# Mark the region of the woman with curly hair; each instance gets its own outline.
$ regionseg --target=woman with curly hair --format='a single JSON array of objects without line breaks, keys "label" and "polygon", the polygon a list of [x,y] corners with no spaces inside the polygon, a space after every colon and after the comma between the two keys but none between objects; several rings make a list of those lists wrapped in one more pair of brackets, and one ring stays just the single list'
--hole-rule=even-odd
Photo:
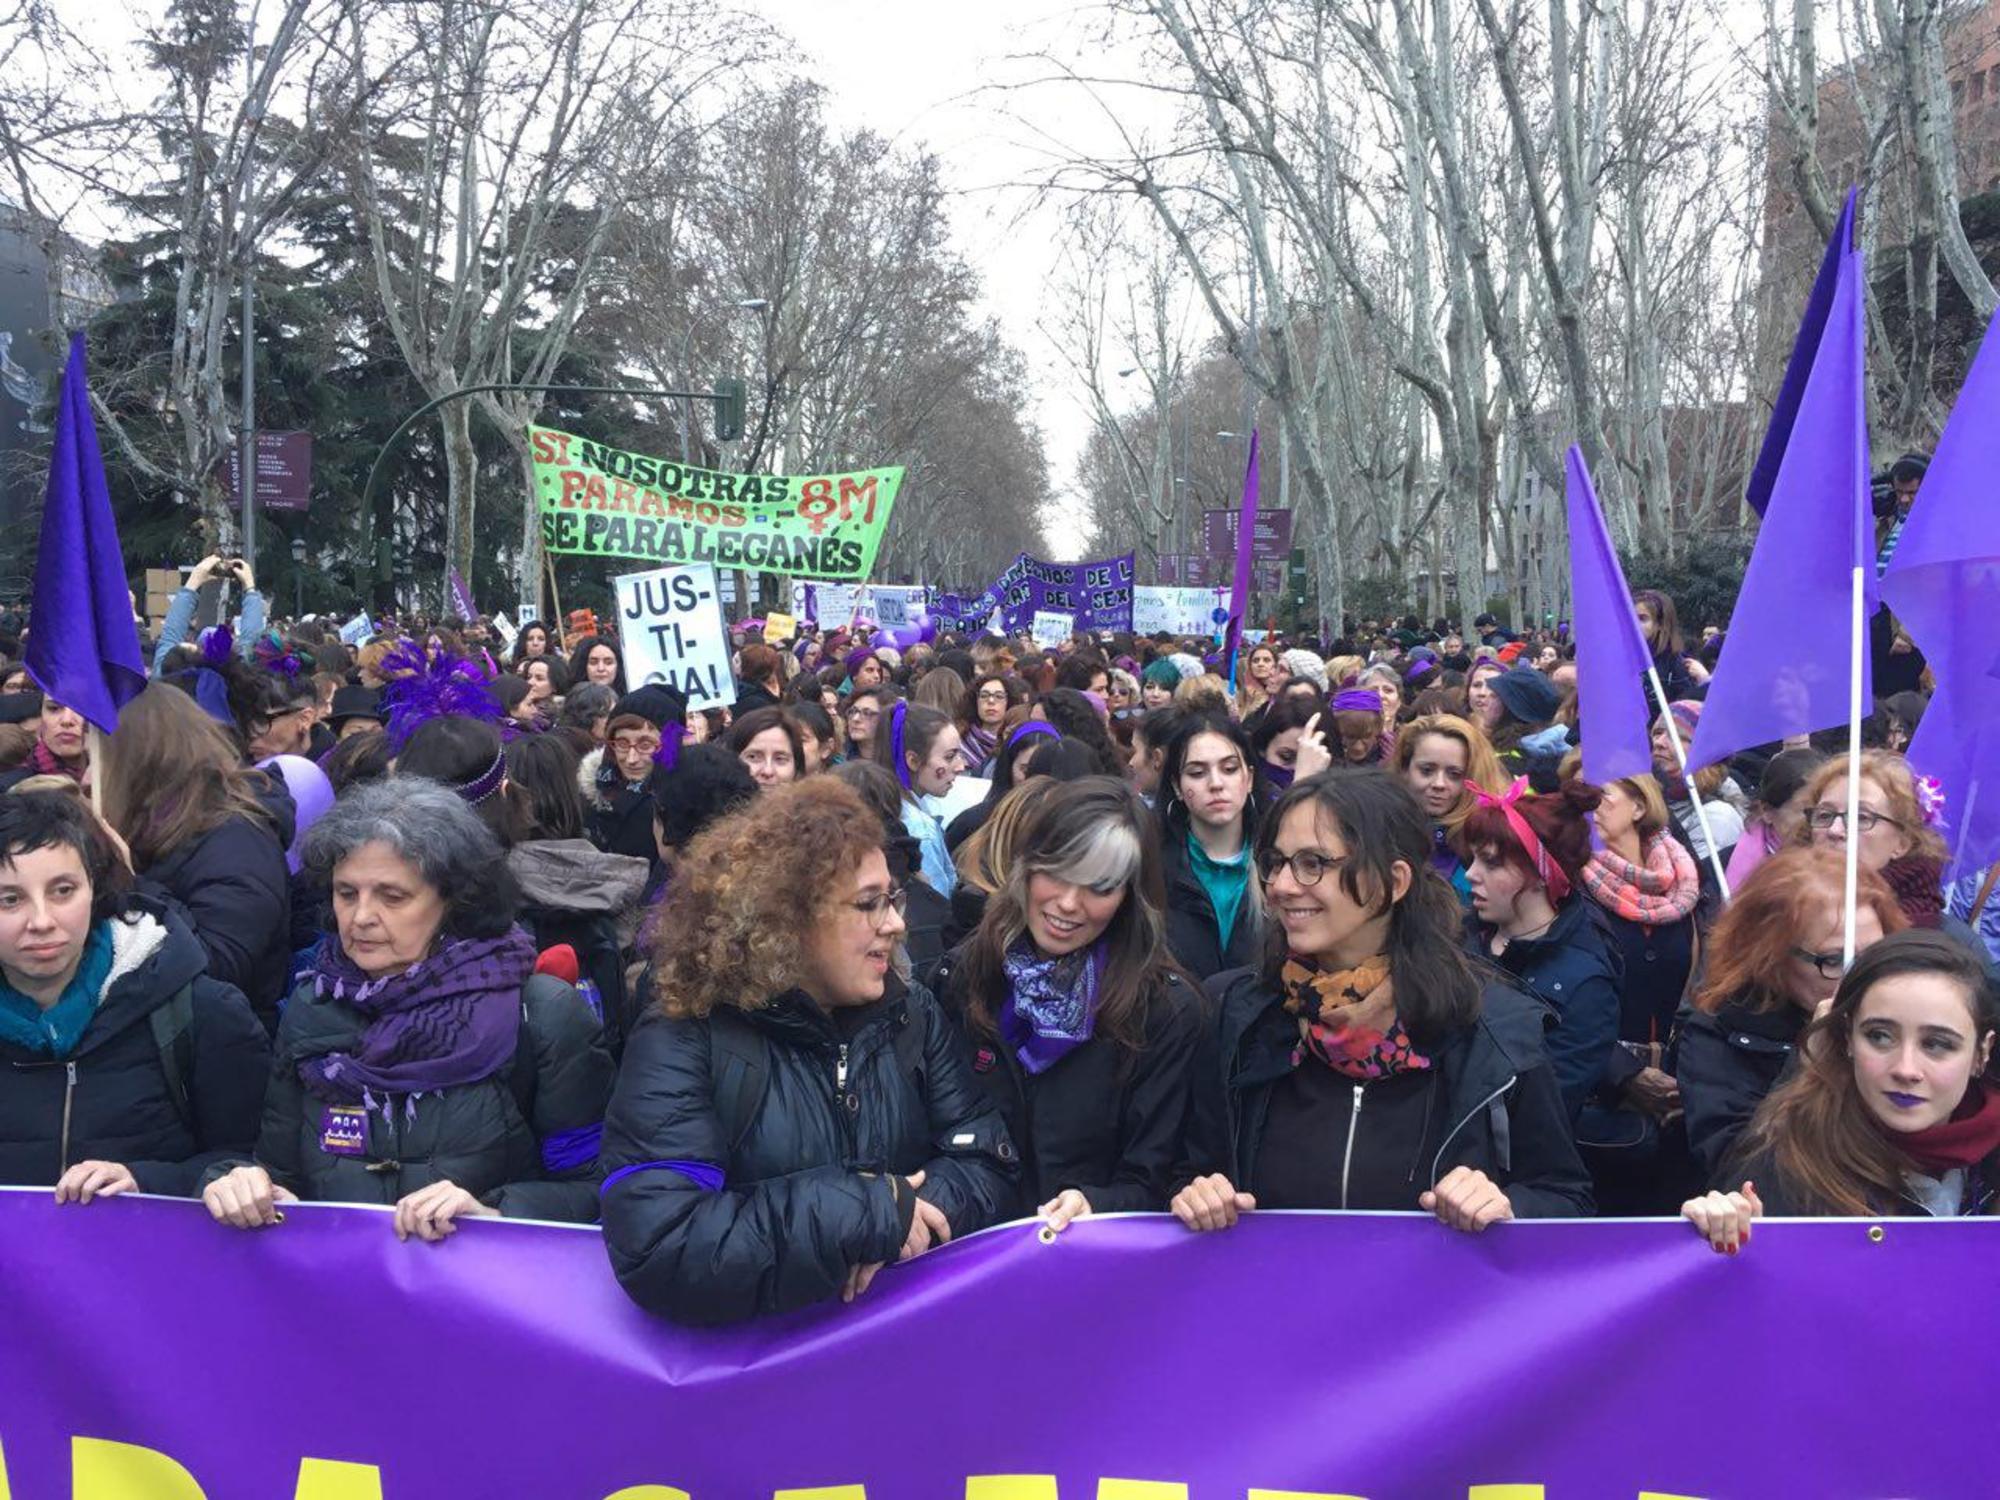
[{"label": "woman with curly hair", "polygon": [[993,1223],[1013,1201],[1016,1154],[996,1109],[981,1092],[954,1028],[927,990],[893,977],[906,894],[890,880],[879,822],[852,788],[830,776],[771,789],[695,837],[678,863],[653,935],[652,1011],[631,1036],[604,1132],[603,1235],[616,1276],[639,1306],[684,1323],[720,1324],[861,1294],[882,1267]]},{"label": "woman with curly hair", "polygon": [[1878,873],[1890,886],[1911,926],[1935,929],[1946,926],[1942,877],[1948,852],[1943,838],[1931,825],[1908,760],[1887,751],[1864,751],[1858,761],[1858,814],[1854,831],[1846,826],[1851,762],[1845,756],[1828,761],[1809,778],[1801,796],[1805,818],[1795,837],[1798,842],[1844,852],[1849,836],[1857,839],[1859,866]]}]

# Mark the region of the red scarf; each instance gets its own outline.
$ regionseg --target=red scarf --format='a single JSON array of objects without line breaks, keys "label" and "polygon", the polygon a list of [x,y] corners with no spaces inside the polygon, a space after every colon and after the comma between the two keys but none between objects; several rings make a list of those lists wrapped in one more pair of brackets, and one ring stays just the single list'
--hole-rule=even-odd
[{"label": "red scarf", "polygon": [[1890,886],[1903,913],[1913,927],[1937,929],[1942,925],[1944,902],[1942,887],[1942,864],[1938,860],[1915,854],[1906,854],[1887,863],[1879,872]]},{"label": "red scarf", "polygon": [[1886,1141],[1928,1175],[1938,1177],[1954,1169],[1969,1168],[2000,1150],[2000,1094],[1989,1090],[1978,1080],[1973,1080],[1963,1100],[1948,1120],[1915,1132],[1893,1132],[1869,1114]]},{"label": "red scarf", "polygon": [[84,774],[82,764],[63,761],[54,754],[43,741],[37,739],[30,751],[29,762],[36,774],[47,775],[61,775],[81,784]]}]

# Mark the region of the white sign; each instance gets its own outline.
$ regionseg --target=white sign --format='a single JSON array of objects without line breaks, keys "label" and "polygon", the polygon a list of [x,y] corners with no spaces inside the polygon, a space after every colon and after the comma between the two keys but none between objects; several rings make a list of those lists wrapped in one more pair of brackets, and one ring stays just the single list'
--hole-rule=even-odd
[{"label": "white sign", "polygon": [[684,695],[691,709],[727,706],[736,699],[736,685],[730,669],[730,646],[714,565],[702,563],[614,577],[619,629],[630,686],[661,683]]},{"label": "white sign", "polygon": [[374,631],[374,624],[365,610],[341,627],[339,637],[342,643],[350,647],[360,646]]},{"label": "white sign", "polygon": [[923,586],[873,585],[871,589],[876,622],[883,627],[901,627],[915,623],[928,607],[928,590]]},{"label": "white sign", "polygon": [[1215,631],[1211,616],[1216,604],[1216,589],[1203,587],[1145,586],[1134,587],[1133,632],[1145,637],[1162,631],[1176,636],[1212,637]]},{"label": "white sign", "polygon": [[539,620],[539,612],[538,605],[530,603],[523,603],[519,609],[521,627],[525,628],[528,624],[535,623]]},{"label": "white sign", "polygon": [[490,623],[499,634],[505,652],[511,652],[518,637],[519,631],[504,612],[493,616]]},{"label": "white sign", "polygon": [[[791,613],[799,619],[812,618],[823,630],[843,626],[857,620],[868,620],[891,629],[913,623],[928,604],[929,588],[919,585],[807,583],[794,579],[790,585]],[[808,604],[808,587],[811,591],[811,608]]]},{"label": "white sign", "polygon": [[1033,617],[1031,631],[1032,639],[1039,648],[1057,648],[1069,640],[1075,629],[1074,617],[1066,613],[1046,611],[1036,611]]}]

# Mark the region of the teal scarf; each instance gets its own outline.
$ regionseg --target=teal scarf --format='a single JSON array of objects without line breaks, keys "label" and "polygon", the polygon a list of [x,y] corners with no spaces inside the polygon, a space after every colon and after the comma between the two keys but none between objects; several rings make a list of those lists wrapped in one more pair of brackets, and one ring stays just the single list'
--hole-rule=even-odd
[{"label": "teal scarf", "polygon": [[96,1013],[101,992],[112,967],[113,953],[109,922],[97,922],[87,939],[77,971],[53,1007],[45,1010],[36,1002],[0,979],[0,1039],[39,1055],[60,1059],[70,1056]]}]

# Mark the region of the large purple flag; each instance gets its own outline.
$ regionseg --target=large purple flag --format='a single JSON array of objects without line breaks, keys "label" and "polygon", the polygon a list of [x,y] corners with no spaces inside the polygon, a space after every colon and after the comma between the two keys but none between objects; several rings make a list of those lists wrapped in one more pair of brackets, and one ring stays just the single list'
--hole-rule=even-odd
[{"label": "large purple flag", "polygon": [[1224,658],[1227,665],[1227,676],[1232,692],[1235,686],[1236,657],[1249,604],[1255,527],[1259,496],[1259,431],[1255,427],[1251,432],[1239,521],[1232,587],[1224,643]]},{"label": "large purple flag", "polygon": [[1825,328],[1815,350],[1717,668],[1688,757],[1693,770],[1753,747],[1848,722],[1851,671],[1859,663],[1864,705],[1871,689],[1866,641],[1852,638],[1853,573],[1860,568],[1866,594],[1874,593],[1868,441],[1865,422],[1862,257],[1854,242],[1855,195],[1850,192],[1834,235],[1839,257]]},{"label": "large purple flag", "polygon": [[[1759,455],[1746,487],[1746,502],[1761,517],[1765,514],[1799,411],[1807,381],[1827,326],[1843,251],[1848,241],[1837,231],[1828,243],[1813,284]],[[1852,213],[1852,193],[1845,213]]]},{"label": "large purple flag", "polygon": [[63,1207],[46,1188],[0,1190],[0,1495],[191,1500],[675,1500],[1201,1500],[1549,1496],[1553,1500],[1990,1495],[1994,1484],[1982,1449],[2000,1312],[1990,1284],[2000,1227],[1978,1219],[1762,1223],[1742,1256],[1717,1256],[1682,1222],[1521,1222],[1467,1237],[1416,1214],[1253,1214],[1227,1233],[1194,1236],[1164,1214],[1082,1219],[1046,1246],[1031,1223],[1002,1227],[887,1269],[858,1300],[729,1330],[677,1329],[639,1312],[618,1289],[595,1229],[471,1220],[442,1245],[396,1242],[387,1210],[302,1204],[265,1231],[228,1230],[194,1203],[113,1198]]},{"label": "large purple flag", "polygon": [[1642,683],[1652,663],[1616,551],[1612,545],[1582,452],[1573,444],[1568,451],[1566,492],[1577,669],[1578,706],[1582,725],[1582,761],[1584,778],[1599,785],[1653,771],[1647,705]]},{"label": "large purple flag", "polygon": [[1983,867],[2000,857],[2000,664],[2000,507],[1995,507],[1995,476],[2000,474],[2000,337],[1990,326],[1948,421],[1880,587],[1881,595],[1926,655],[1938,685],[1908,754],[1919,772],[1938,778],[1945,792],[1946,831],[1959,871]]},{"label": "large purple flag", "polygon": [[84,337],[73,335],[55,417],[50,469],[41,527],[25,661],[30,676],[48,697],[72,708],[104,734],[115,730],[120,708],[144,689],[147,679],[87,388]]}]

